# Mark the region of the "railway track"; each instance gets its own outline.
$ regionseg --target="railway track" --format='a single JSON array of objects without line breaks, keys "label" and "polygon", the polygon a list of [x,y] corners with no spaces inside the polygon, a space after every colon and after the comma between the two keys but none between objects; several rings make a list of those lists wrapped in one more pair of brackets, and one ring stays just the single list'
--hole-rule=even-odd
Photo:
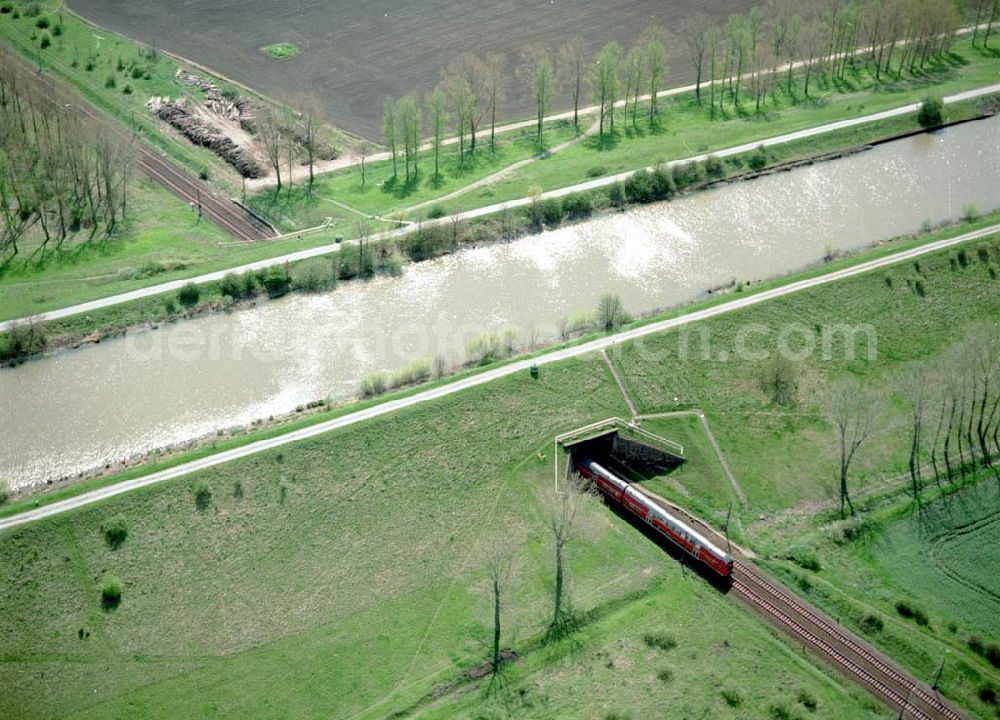
[{"label": "railway track", "polygon": [[912,678],[854,635],[767,577],[746,561],[736,560],[734,568],[732,590],[737,596],[839,668],[846,674],[859,682],[900,713],[899,717],[915,720],[965,720],[965,716],[949,704],[932,689]]},{"label": "railway track", "polygon": [[141,170],[166,188],[170,192],[195,208],[200,208],[200,212],[237,239],[244,242],[252,242],[273,237],[274,233],[272,228],[252,216],[233,202],[220,197],[201,182],[168,160],[159,155],[150,147],[140,140],[138,164]]}]

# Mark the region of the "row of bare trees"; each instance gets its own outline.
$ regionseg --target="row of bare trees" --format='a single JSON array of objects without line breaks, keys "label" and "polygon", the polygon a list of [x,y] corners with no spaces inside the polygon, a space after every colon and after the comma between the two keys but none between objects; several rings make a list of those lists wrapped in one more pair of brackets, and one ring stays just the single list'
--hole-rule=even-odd
[{"label": "row of bare trees", "polygon": [[953,348],[940,362],[915,366],[901,385],[909,409],[910,439],[909,465],[913,495],[917,499],[926,482],[924,471],[928,460],[934,481],[940,488],[942,481],[951,482],[979,468],[990,468],[1000,477],[995,461],[1000,455],[1000,335],[994,327],[982,326]]},{"label": "row of bare trees", "polygon": [[31,237],[30,259],[39,259],[62,248],[67,240],[88,242],[109,237],[125,218],[128,188],[133,165],[130,138],[85,115],[67,99],[54,97],[51,90],[38,84],[16,59],[0,52],[0,263],[6,263],[21,253],[24,238]]},{"label": "row of bare trees", "polygon": [[[884,74],[895,75],[922,71],[930,60],[949,52],[963,18],[954,0],[843,0],[839,2],[798,3],[793,0],[769,0],[763,8],[753,7],[744,15],[732,15],[720,26],[698,15],[686,24],[682,37],[696,74],[696,99],[701,103],[703,84],[709,83],[711,115],[724,111],[727,103],[738,109],[748,93],[758,113],[780,87],[794,100],[794,81],[800,79],[803,96],[810,97],[810,86],[819,77],[842,82],[848,71],[867,67],[879,80]],[[979,0],[977,19],[997,16],[997,0]],[[988,43],[989,29],[984,34],[984,44]]]},{"label": "row of bare trees", "polygon": [[[931,476],[939,489],[981,469],[991,469],[1000,480],[997,460],[1000,456],[1000,334],[995,327],[983,325],[977,328],[939,360],[913,364],[902,376],[897,389],[905,401],[907,416],[908,468],[912,495],[917,503]],[[838,491],[841,515],[855,514],[848,483],[850,470],[862,447],[876,432],[884,404],[878,394],[854,378],[831,385],[821,401],[824,414],[835,435],[838,464]]]},{"label": "row of bare trees", "polygon": [[589,98],[596,110],[599,135],[615,131],[616,108],[622,107],[621,119],[637,124],[640,104],[648,102],[643,112],[652,123],[659,114],[658,95],[667,76],[669,64],[668,46],[683,45],[695,73],[695,99],[700,104],[707,93],[712,119],[730,107],[740,111],[748,97],[759,114],[781,88],[794,101],[796,80],[802,84],[802,95],[809,97],[816,80],[843,81],[849,71],[867,68],[878,78],[921,72],[931,60],[947,54],[964,19],[974,20],[977,25],[973,40],[988,48],[993,23],[1000,17],[1000,0],[974,0],[964,16],[954,0],[846,0],[824,1],[768,0],[765,5],[731,17],[719,25],[698,13],[677,28],[681,41],[668,43],[668,34],[658,25],[648,25],[628,48],[612,41],[592,55],[582,38],[569,39],[553,54],[536,45],[522,50],[520,64],[510,73],[504,56],[491,54],[481,57],[468,53],[455,57],[445,69],[441,83],[421,104],[416,93],[385,105],[384,137],[394,156],[402,131],[398,103],[405,101],[416,114],[418,127],[423,112],[430,121],[435,160],[435,178],[439,173],[439,154],[444,133],[451,127],[458,139],[460,164],[477,149],[483,121],[490,125],[490,147],[494,146],[498,107],[505,99],[506,77],[509,73],[536,110],[536,141],[543,147],[545,116],[559,93],[572,100],[574,123],[578,131],[581,106]]}]

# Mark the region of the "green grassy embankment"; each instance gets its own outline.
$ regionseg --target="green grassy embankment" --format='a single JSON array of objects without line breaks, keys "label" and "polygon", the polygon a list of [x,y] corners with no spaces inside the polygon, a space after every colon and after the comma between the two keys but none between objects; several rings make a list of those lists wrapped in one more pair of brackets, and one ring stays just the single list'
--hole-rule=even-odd
[{"label": "green grassy embankment", "polygon": [[[511,714],[623,712],[633,689],[649,690],[656,699],[720,715],[765,714],[775,702],[795,711],[799,689],[815,697],[830,717],[863,717],[871,701],[782,653],[761,653],[767,630],[703,586],[695,617],[690,594],[676,590],[678,567],[597,501],[585,502],[578,539],[571,544],[571,593],[576,611],[597,613],[581,633],[554,649],[533,651],[547,619],[552,577],[542,493],[551,481],[551,437],[559,432],[625,411],[624,401],[599,356],[544,367],[540,379],[516,375],[441,400],[149,488],[0,535],[3,693],[5,716],[156,717],[167,705],[175,715],[234,717],[254,713],[382,717],[416,705],[484,657],[490,610],[480,570],[485,548],[502,536],[518,548],[516,580],[509,595],[506,639],[525,659],[511,670],[508,698],[529,700]],[[973,263],[952,269],[949,250],[920,259],[924,297],[906,286],[918,270],[910,263],[769,302],[706,322],[714,348],[730,348],[739,326],[869,322],[877,332],[879,351],[875,361],[809,358],[801,364],[798,402],[793,408],[775,407],[758,387],[759,363],[654,356],[677,347],[677,331],[623,345],[617,360],[643,412],[702,407],[751,503],[733,513],[749,546],[766,554],[780,549],[756,518],[777,518],[798,508],[819,519],[830,495],[829,431],[817,417],[816,395],[827,382],[852,372],[891,395],[894,379],[907,361],[936,357],[978,320],[1000,317],[1000,292],[976,250],[984,246],[996,265],[1000,249],[995,238],[966,246]],[[691,463],[656,489],[718,525],[730,502],[713,456],[691,437]],[[870,486],[897,474],[906,452],[900,405],[890,404],[880,420],[880,431],[856,467],[855,487]],[[477,690],[441,698],[433,713],[462,716],[471,703],[503,717],[504,705],[481,700]],[[941,690],[971,708],[978,688],[964,675],[947,669]],[[622,683],[602,694],[583,687],[583,670],[609,674],[608,662],[621,670]],[[100,587],[108,574],[124,582],[124,598],[116,610],[101,609]],[[718,678],[681,699],[682,685],[656,677],[665,668],[684,681],[699,671]],[[679,647],[661,654],[642,650],[644,632],[672,634]],[[125,522],[129,537],[119,549],[109,547],[101,531],[113,517]],[[741,690],[742,705],[732,711],[718,693],[731,682]],[[655,426],[668,437],[694,433],[688,420]],[[198,510],[195,492],[202,486],[211,494],[206,508]],[[925,667],[904,655],[899,659],[923,676]],[[655,659],[655,670],[628,658]]]}]

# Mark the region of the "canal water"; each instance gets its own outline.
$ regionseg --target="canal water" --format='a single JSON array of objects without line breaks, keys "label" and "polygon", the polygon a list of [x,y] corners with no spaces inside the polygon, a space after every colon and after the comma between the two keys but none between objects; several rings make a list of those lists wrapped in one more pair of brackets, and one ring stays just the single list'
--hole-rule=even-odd
[{"label": "canal water", "polygon": [[367,371],[399,369],[412,360],[444,355],[454,362],[464,357],[467,341],[484,333],[512,330],[520,341],[553,339],[572,314],[593,309],[601,293],[616,292],[630,312],[640,314],[695,299],[708,289],[734,280],[754,281],[786,273],[820,261],[827,252],[855,249],[961,215],[968,204],[985,211],[1000,206],[1000,117],[895,142],[852,156],[715,189],[501,244],[466,250],[441,259],[406,267],[402,277],[347,283],[327,294],[297,294],[252,308],[211,315],[64,352],[0,372],[0,411],[6,423],[0,438],[0,475],[20,488],[289,411],[312,400],[350,397]]}]

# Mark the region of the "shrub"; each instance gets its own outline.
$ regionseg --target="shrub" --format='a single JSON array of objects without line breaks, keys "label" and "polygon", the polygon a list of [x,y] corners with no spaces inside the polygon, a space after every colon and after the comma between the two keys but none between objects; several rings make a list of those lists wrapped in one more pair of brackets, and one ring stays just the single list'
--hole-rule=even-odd
[{"label": "shrub", "polygon": [[768,159],[765,150],[763,146],[760,146],[750,154],[747,160],[748,166],[753,170],[758,171],[763,169],[768,163]]},{"label": "shrub", "polygon": [[628,177],[624,182],[624,189],[625,197],[630,201],[636,203],[648,203],[653,202],[656,198],[652,175],[647,169],[640,169]]},{"label": "shrub", "polygon": [[405,263],[405,259],[399,251],[395,249],[387,256],[384,266],[387,272],[394,277],[400,277],[403,273],[403,267]]},{"label": "shrub", "polygon": [[7,503],[10,497],[10,484],[9,480],[4,479],[0,479],[0,505]]},{"label": "shrub", "polygon": [[665,633],[652,633],[643,635],[643,640],[646,645],[651,648],[663,651],[668,651],[677,647],[677,641],[673,636]]},{"label": "shrub", "polygon": [[178,300],[183,307],[190,308],[197,304],[200,298],[200,291],[197,285],[188,282],[178,293]]},{"label": "shrub", "polygon": [[620,296],[608,293],[601,296],[599,300],[596,312],[596,324],[599,329],[608,330],[616,329],[630,320],[624,308]]},{"label": "shrub", "polygon": [[51,44],[51,39],[48,33],[43,33],[40,39],[40,49],[47,49]]},{"label": "shrub", "polygon": [[[911,605],[907,600],[901,600],[896,603],[895,607],[898,613],[903,617],[909,619],[913,619],[918,625],[925,626],[929,625],[929,619],[925,612],[921,609]],[[1000,659],[1000,653],[998,653],[998,659]]]},{"label": "shrub", "polygon": [[220,282],[219,289],[221,295],[231,298],[235,300],[240,298],[243,293],[243,286],[239,277],[233,273],[227,273]]},{"label": "shrub", "polygon": [[118,72],[123,72],[125,69],[125,65],[123,60],[119,57],[116,62],[116,68]]},{"label": "shrub", "polygon": [[968,266],[969,262],[968,254],[964,248],[963,248],[958,251],[957,255],[957,259],[959,264],[962,268],[966,268]]},{"label": "shrub", "polygon": [[145,69],[137,65],[132,67],[130,74],[132,78],[137,80],[142,78],[145,73]]},{"label": "shrub", "polygon": [[13,8],[13,4],[9,2],[5,2],[0,5],[0,14],[8,14],[12,12]]},{"label": "shrub", "polygon": [[44,16],[40,16],[35,22],[35,26],[40,29],[46,29],[50,26],[50,22],[48,18]]},{"label": "shrub", "polygon": [[551,198],[541,202],[541,217],[542,221],[546,227],[553,228],[557,227],[561,222],[563,218],[563,204],[559,198]]},{"label": "shrub", "polygon": [[128,95],[132,94],[132,89],[130,84],[126,84],[123,89],[123,94]]},{"label": "shrub", "polygon": [[797,701],[804,707],[811,712],[815,712],[818,706],[818,701],[812,694],[805,690],[801,690],[797,695]]},{"label": "shrub", "polygon": [[233,497],[238,500],[243,498],[245,493],[242,481],[238,479],[234,481],[233,488]]},{"label": "shrub", "polygon": [[208,181],[210,176],[209,171],[207,167],[204,167],[199,170],[198,176],[200,180],[204,181]]},{"label": "shrub", "polygon": [[386,391],[387,385],[385,374],[380,372],[372,372],[365,375],[361,381],[361,392],[364,397],[372,397],[380,395]]},{"label": "shrub", "polygon": [[926,290],[925,285],[923,279],[917,278],[914,283],[914,289],[917,295],[921,297],[926,297]]},{"label": "shrub", "polygon": [[118,548],[124,543],[127,538],[128,534],[127,524],[123,518],[119,516],[115,516],[102,526],[102,531],[106,544],[113,550]]},{"label": "shrub", "polygon": [[607,174],[607,169],[603,166],[596,166],[589,168],[586,172],[586,176],[589,178],[597,178]]},{"label": "shrub", "polygon": [[62,24],[58,24],[53,27],[52,32],[53,36],[58,37],[63,34],[64,29]]},{"label": "shrub", "polygon": [[6,348],[3,353],[4,357],[15,358],[28,356],[40,353],[47,344],[47,337],[43,325],[29,321],[14,324],[6,334]]},{"label": "shrub", "polygon": [[884,626],[883,620],[879,616],[872,614],[867,614],[862,620],[860,624],[863,631],[869,633],[881,632],[883,630]]},{"label": "shrub", "polygon": [[561,334],[564,338],[568,334],[582,333],[593,329],[596,325],[596,314],[592,311],[581,310],[573,313],[567,321],[564,330]]},{"label": "shrub", "polygon": [[120,605],[122,597],[122,583],[116,576],[110,575],[105,577],[102,587],[101,596],[101,601],[102,607],[106,610],[112,610]]},{"label": "shrub", "polygon": [[275,298],[286,294],[289,288],[291,281],[284,267],[278,266],[272,266],[267,268],[260,274],[259,279],[261,285],[267,293],[269,297]]},{"label": "shrub", "polygon": [[667,668],[663,668],[657,673],[657,677],[661,682],[666,683],[670,682],[673,678],[673,673],[671,669]]},{"label": "shrub", "polygon": [[431,374],[431,369],[430,362],[426,360],[414,360],[393,375],[392,382],[393,387],[398,387],[422,382],[429,378]]},{"label": "shrub", "polygon": [[106,88],[112,89],[116,87],[116,79],[114,75],[108,75],[105,80],[104,84]]},{"label": "shrub", "polygon": [[726,688],[721,691],[721,696],[727,705],[734,708],[739,706],[743,703],[743,699],[739,691],[735,689]]},{"label": "shrub", "polygon": [[568,218],[575,220],[588,217],[593,212],[593,202],[589,193],[576,193],[563,199],[562,203],[563,207],[563,211]]},{"label": "shrub", "polygon": [[995,667],[1000,669],[1000,648],[995,644],[990,644],[985,648],[984,657]]},{"label": "shrub", "polygon": [[985,645],[981,638],[974,635],[968,637],[967,644],[970,650],[979,655],[985,655]]},{"label": "shrub", "polygon": [[970,203],[963,206],[961,219],[966,222],[973,222],[978,219],[979,219],[980,215],[979,211],[976,205]]},{"label": "shrub", "polygon": [[433,205],[429,210],[427,215],[428,219],[439,219],[445,217],[445,210],[443,206],[439,205]]},{"label": "shrub", "polygon": [[724,164],[717,156],[709,155],[704,161],[704,169],[707,177],[713,179],[718,179],[723,177],[726,173]]},{"label": "shrub", "polygon": [[802,568],[814,572],[819,572],[822,568],[820,560],[813,552],[803,549],[795,549],[787,557]]},{"label": "shrub", "polygon": [[622,183],[613,183],[608,190],[609,201],[613,207],[620,208],[624,205],[625,199],[625,192]]},{"label": "shrub", "polygon": [[486,333],[469,341],[466,345],[466,352],[471,364],[486,364],[502,357],[502,348],[499,336],[494,333]]},{"label": "shrub", "polygon": [[783,704],[779,703],[770,706],[769,713],[770,717],[776,720],[791,720],[794,716],[790,710]]},{"label": "shrub", "polygon": [[[786,407],[794,406],[798,401],[799,374],[797,365],[782,353],[774,353],[763,365],[761,377],[761,388],[768,396],[773,404]],[[818,572],[820,567],[818,558],[813,554],[801,550],[787,556],[803,568]]]},{"label": "shrub", "polygon": [[260,284],[256,274],[251,271],[245,271],[241,277],[242,291],[243,298],[250,298],[257,294],[260,289]]},{"label": "shrub", "polygon": [[988,684],[981,687],[978,692],[978,696],[981,701],[986,704],[993,705],[997,705],[997,693],[995,688],[992,685]]},{"label": "shrub", "polygon": [[928,129],[940,126],[943,120],[943,104],[940,98],[933,96],[928,96],[922,101],[918,111],[917,118],[918,122],[923,128]]},{"label": "shrub", "polygon": [[676,192],[676,185],[672,176],[665,166],[660,165],[653,171],[652,176],[653,189],[656,199],[663,200],[671,198]]},{"label": "shrub", "polygon": [[334,287],[337,282],[337,278],[328,259],[318,258],[301,262],[292,267],[292,278],[291,282],[294,288],[307,292],[318,292]]},{"label": "shrub", "polygon": [[987,265],[990,261],[989,249],[985,246],[979,246],[976,251],[978,259],[983,263]]},{"label": "shrub", "polygon": [[95,63],[92,61],[88,60],[85,65],[85,70],[88,72],[92,72],[95,68]]},{"label": "shrub", "polygon": [[200,511],[205,511],[210,507],[212,494],[209,486],[204,482],[199,482],[194,489],[194,495],[196,508]]}]

